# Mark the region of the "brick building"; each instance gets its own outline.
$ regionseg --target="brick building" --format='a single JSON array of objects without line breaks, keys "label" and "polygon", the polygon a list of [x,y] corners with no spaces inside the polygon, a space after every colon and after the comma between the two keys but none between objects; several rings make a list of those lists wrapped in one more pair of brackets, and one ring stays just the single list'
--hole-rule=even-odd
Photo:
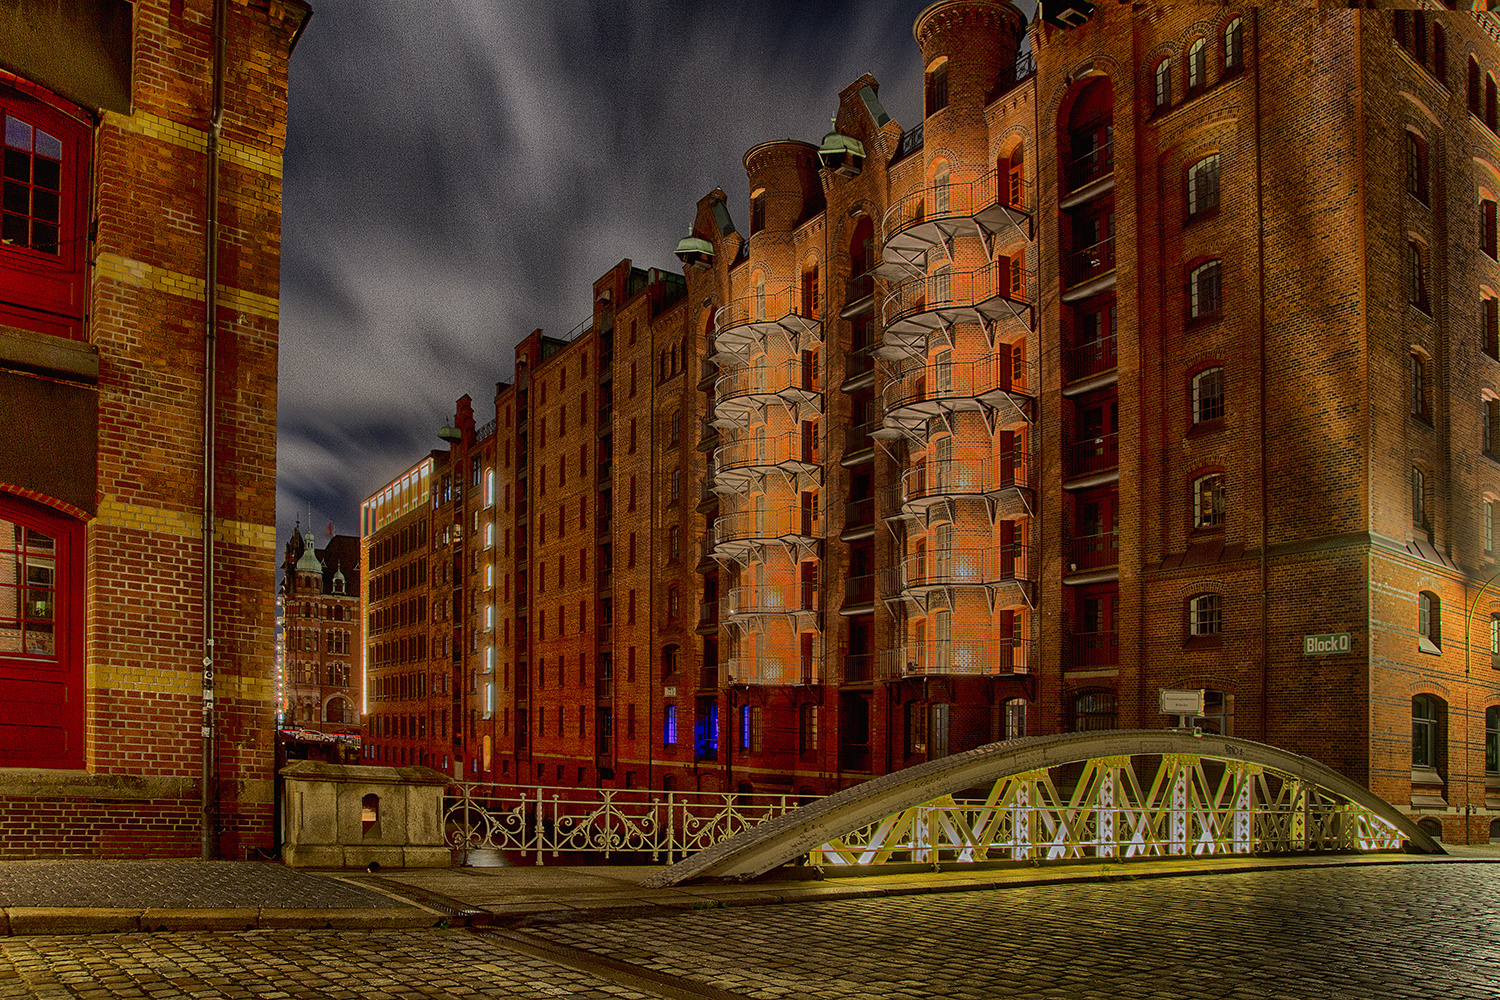
[{"label": "brick building", "polygon": [[279,600],[279,631],[277,709],[279,727],[337,735],[358,734],[363,701],[361,659],[363,629],[360,602],[360,540],[353,536],[333,535],[322,550],[315,548],[312,532],[304,534],[297,530],[285,545]]},{"label": "brick building", "polygon": [[57,4],[23,1],[0,10],[0,113],[5,125],[0,257],[0,591],[0,857],[190,855],[239,857],[272,846],[275,400],[281,175],[288,56],[311,11],[301,0],[145,0]]},{"label": "brick building", "polygon": [[[447,486],[431,492],[431,545],[455,546],[444,621],[443,708],[462,726],[436,736],[469,777],[506,782],[817,792],[1022,732],[1188,724],[1265,741],[1327,761],[1452,838],[1485,839],[1500,816],[1500,598],[1494,591],[1493,501],[1500,491],[1500,269],[1496,256],[1498,23],[1488,12],[1072,5],[1031,23],[999,0],[942,0],[913,25],[924,75],[924,120],[903,126],[890,118],[869,75],[848,84],[823,143],[772,140],[745,154],[751,201],[739,225],[722,189],[705,195],[678,250],[686,279],[621,265],[596,283],[592,323],[563,341],[532,335],[518,351],[515,385],[498,387],[494,423],[476,433],[469,399],[459,400]],[[1161,690],[1203,691],[1201,711],[1172,717],[1158,710]]]}]

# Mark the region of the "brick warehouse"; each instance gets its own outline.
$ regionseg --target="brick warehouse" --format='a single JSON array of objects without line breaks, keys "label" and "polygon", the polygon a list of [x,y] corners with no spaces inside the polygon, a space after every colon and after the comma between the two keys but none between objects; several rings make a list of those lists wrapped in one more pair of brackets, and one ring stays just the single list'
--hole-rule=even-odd
[{"label": "brick warehouse", "polygon": [[357,735],[363,698],[360,669],[363,629],[359,604],[361,552],[357,536],[331,535],[324,549],[315,548],[312,532],[300,533],[300,527],[285,544],[278,604],[278,629],[276,710],[278,727],[336,735]]},{"label": "brick warehouse", "polygon": [[[1500,831],[1500,626],[1491,512],[1500,488],[1500,264],[1496,263],[1498,21],[1490,12],[1072,5],[1027,26],[1008,2],[943,0],[913,26],[924,73],[924,120],[903,128],[884,111],[871,76],[849,83],[824,142],[767,141],[745,154],[751,199],[741,227],[720,189],[705,195],[679,248],[685,278],[620,265],[595,285],[593,315],[574,337],[528,337],[484,427],[466,396],[400,522],[374,516],[409,475],[365,504],[366,545],[406,531],[433,562],[410,618],[385,620],[414,634],[403,644],[370,643],[369,760],[430,764],[469,778],[514,783],[817,793],[1022,732],[1186,724],[1261,740],[1328,761],[1451,839],[1482,840]],[[1159,691],[1203,690],[1201,713],[1162,715]]]},{"label": "brick warehouse", "polygon": [[0,583],[0,856],[242,856],[272,847],[275,425],[281,169],[285,132],[287,59],[311,11],[301,0],[110,0],[64,5],[23,0],[0,10],[0,110],[5,120],[3,234],[0,256],[0,557],[6,568]]}]

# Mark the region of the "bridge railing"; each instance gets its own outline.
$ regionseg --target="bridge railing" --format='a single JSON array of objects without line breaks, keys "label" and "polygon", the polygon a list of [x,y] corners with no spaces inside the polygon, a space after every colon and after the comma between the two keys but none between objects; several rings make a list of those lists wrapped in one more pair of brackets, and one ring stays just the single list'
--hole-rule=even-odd
[{"label": "bridge railing", "polygon": [[497,851],[537,863],[620,863],[631,858],[668,865],[811,800],[808,796],[747,793],[718,793],[601,788],[521,787],[461,782],[450,784],[445,800],[445,826],[449,847],[461,851]]}]

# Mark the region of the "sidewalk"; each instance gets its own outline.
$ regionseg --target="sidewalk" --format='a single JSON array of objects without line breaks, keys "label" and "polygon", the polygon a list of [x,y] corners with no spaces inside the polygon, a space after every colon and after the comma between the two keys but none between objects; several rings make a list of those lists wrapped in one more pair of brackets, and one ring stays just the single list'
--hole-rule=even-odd
[{"label": "sidewalk", "polygon": [[294,870],[275,863],[219,861],[29,861],[0,863],[0,936],[156,931],[273,929],[401,929],[461,925],[511,927],[582,920],[603,920],[689,910],[810,901],[991,890],[1023,885],[1094,882],[1317,867],[1500,861],[1500,846],[1445,845],[1449,855],[1316,855],[1280,858],[1218,858],[1100,864],[1060,864],[935,872],[907,871],[844,877],[793,877],[746,884],[720,883],[661,889],[644,888],[640,883],[660,869],[655,866],[541,866],[395,870],[374,873]]}]

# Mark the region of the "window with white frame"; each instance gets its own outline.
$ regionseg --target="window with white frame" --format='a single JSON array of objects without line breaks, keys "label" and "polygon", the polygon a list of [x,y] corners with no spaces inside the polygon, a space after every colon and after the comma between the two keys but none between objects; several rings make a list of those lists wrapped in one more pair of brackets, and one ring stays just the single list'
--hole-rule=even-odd
[{"label": "window with white frame", "polygon": [[1206,529],[1220,527],[1224,524],[1225,514],[1225,486],[1223,472],[1213,472],[1200,477],[1194,481],[1194,529]]},{"label": "window with white frame", "polygon": [[1223,418],[1225,414],[1225,403],[1223,373],[1222,367],[1213,367],[1198,373],[1192,378],[1192,421],[1195,425]]},{"label": "window with white frame", "polygon": [[1426,506],[1426,482],[1425,475],[1421,468],[1414,466],[1411,471],[1411,498],[1412,520],[1414,529],[1425,534],[1428,529],[1428,523]]},{"label": "window with white frame", "polygon": [[1217,207],[1219,203],[1219,154],[1215,153],[1204,157],[1193,164],[1188,171],[1188,214],[1190,219]]},{"label": "window with white frame", "polygon": [[1439,740],[1440,702],[1434,696],[1422,694],[1412,698],[1412,769],[1432,770],[1437,768],[1439,760]]},{"label": "window with white frame", "polygon": [[1439,651],[1441,646],[1441,610],[1440,601],[1436,594],[1428,591],[1418,593],[1418,627],[1419,645],[1424,651],[1435,652]]},{"label": "window with white frame", "polygon": [[1482,507],[1483,531],[1483,549],[1486,554],[1493,554],[1493,500],[1485,499]]},{"label": "window with white frame", "polygon": [[1225,29],[1224,36],[1224,66],[1226,71],[1239,68],[1243,61],[1243,23],[1241,18],[1236,17],[1229,22]]},{"label": "window with white frame", "polygon": [[1188,603],[1188,619],[1189,635],[1195,637],[1219,635],[1222,631],[1221,595],[1214,593],[1206,593],[1193,596]]},{"label": "window with white frame", "polygon": [[1155,106],[1158,110],[1166,108],[1171,103],[1171,58],[1163,58],[1157,65],[1155,71]]},{"label": "window with white frame", "polygon": [[1217,259],[1206,262],[1193,269],[1190,274],[1189,290],[1190,294],[1190,317],[1195,319],[1217,313],[1221,306],[1221,262]]},{"label": "window with white frame", "polygon": [[1206,82],[1206,39],[1200,37],[1190,45],[1188,57],[1188,90],[1194,90],[1203,86]]}]

